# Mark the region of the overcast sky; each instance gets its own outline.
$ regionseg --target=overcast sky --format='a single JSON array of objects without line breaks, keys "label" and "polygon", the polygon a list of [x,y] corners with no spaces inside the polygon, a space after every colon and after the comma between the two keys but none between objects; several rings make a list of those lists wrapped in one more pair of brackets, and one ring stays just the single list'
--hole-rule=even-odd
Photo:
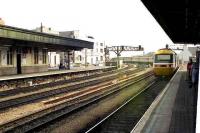
[{"label": "overcast sky", "polygon": [[145,52],[154,51],[165,46],[166,43],[173,44],[172,42],[159,25],[156,21],[151,15],[145,7],[140,0],[0,0],[1,7],[0,8],[0,17],[4,19],[6,25],[14,26],[22,28],[31,29],[40,26],[41,21],[45,26],[50,27],[55,30],[59,31],[72,30],[80,30],[80,32],[93,36],[98,39],[104,41],[109,45],[125,45],[136,46],[141,45],[145,48]]}]

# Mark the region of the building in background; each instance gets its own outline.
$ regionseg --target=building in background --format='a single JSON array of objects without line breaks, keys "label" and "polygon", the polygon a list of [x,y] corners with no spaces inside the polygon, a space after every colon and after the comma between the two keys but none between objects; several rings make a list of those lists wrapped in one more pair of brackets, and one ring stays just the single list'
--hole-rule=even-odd
[{"label": "building in background", "polygon": [[76,39],[80,38],[79,30],[75,30],[71,31],[63,31],[59,32],[59,35],[65,37],[74,38],[78,38]]},{"label": "building in background", "polygon": [[70,55],[65,52],[53,52],[49,51],[48,54],[49,67],[52,68],[58,68],[59,65],[62,64],[65,66],[66,62],[70,61],[72,65],[71,67],[74,66],[91,66],[89,65],[98,66],[103,66],[105,62],[105,50],[104,52],[105,46],[105,42],[101,41],[97,41],[94,37],[90,36],[87,36],[83,34],[82,33],[81,35],[79,30],[68,31],[64,31],[58,32],[51,29],[53,28],[46,27],[41,25],[41,27],[37,27],[34,31],[40,32],[57,35],[64,37],[83,40],[94,42],[94,46],[93,49],[89,49],[85,48],[79,51],[74,51],[70,53]]},{"label": "building in background", "polygon": [[[60,55],[63,55],[61,54],[65,52],[54,52],[48,51],[48,67],[51,68],[58,69],[60,64],[60,60],[61,62],[60,57],[61,59]],[[34,31],[46,33],[54,35],[58,35],[59,37],[59,32],[52,29],[52,28],[44,26],[41,24],[41,26],[36,28],[35,30],[34,28]]]},{"label": "building in background", "polygon": [[180,62],[181,63],[183,64],[188,62],[189,60],[189,58],[193,58],[197,56],[196,55],[197,47],[189,47],[186,45],[183,46],[183,51],[182,51],[178,54]]},{"label": "building in background", "polygon": [[105,48],[105,42],[97,41],[95,41],[94,44],[94,48],[92,49],[88,49],[87,54],[87,62],[89,65],[102,66],[104,65],[105,61],[105,50],[104,52]]},{"label": "building in background", "polygon": [[94,37],[90,36],[87,36],[83,34],[80,34],[80,31],[76,30],[72,31],[64,31],[59,33],[60,36],[72,38],[84,40],[94,42],[94,46],[93,49],[88,49],[86,48],[80,51],[74,51],[73,54],[73,60],[74,66],[81,66],[90,65],[99,66],[103,66],[105,62],[105,50],[104,52],[105,46],[105,42],[101,41],[97,41]]},{"label": "building in background", "polygon": [[60,54],[56,52],[48,52],[48,64],[50,68],[57,68],[58,70],[60,63]]},{"label": "building in background", "polygon": [[0,25],[5,25],[5,23],[3,19],[1,17],[0,19]]},{"label": "building in background", "polygon": [[41,26],[34,29],[34,31],[46,33],[55,35],[59,35],[59,32],[54,30],[50,27],[43,26],[41,23]]}]

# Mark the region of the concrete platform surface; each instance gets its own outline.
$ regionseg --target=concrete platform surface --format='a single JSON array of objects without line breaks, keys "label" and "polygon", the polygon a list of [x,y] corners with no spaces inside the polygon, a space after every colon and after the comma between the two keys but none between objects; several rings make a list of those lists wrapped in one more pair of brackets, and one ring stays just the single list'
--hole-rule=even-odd
[{"label": "concrete platform surface", "polygon": [[189,88],[189,83],[186,79],[186,72],[185,70],[181,70],[176,73],[176,74],[163,91],[163,96],[159,99],[160,98],[155,99],[160,101],[156,104],[151,106],[156,106],[154,107],[150,107],[149,110],[151,109],[153,110],[149,113],[145,113],[145,115],[150,115],[147,117],[148,116],[144,116],[141,120],[136,126],[132,132],[153,133],[195,133],[196,121],[196,107],[197,93],[196,89],[192,88]]},{"label": "concrete platform surface", "polygon": [[21,79],[33,77],[39,77],[46,76],[55,75],[64,74],[76,72],[81,72],[95,70],[102,69],[111,68],[109,67],[85,67],[87,68],[81,67],[76,67],[78,68],[74,68],[70,70],[52,70],[45,72],[34,73],[24,74],[11,75],[5,76],[0,76],[0,81],[13,80],[17,79]]}]

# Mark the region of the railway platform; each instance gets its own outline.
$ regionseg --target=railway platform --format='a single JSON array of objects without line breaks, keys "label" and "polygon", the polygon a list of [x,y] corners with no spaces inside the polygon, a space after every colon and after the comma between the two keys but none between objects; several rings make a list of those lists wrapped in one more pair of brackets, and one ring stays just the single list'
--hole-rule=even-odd
[{"label": "railway platform", "polygon": [[197,87],[194,87],[190,88],[189,82],[186,77],[187,72],[185,67],[181,67],[173,77],[168,84],[151,105],[140,120],[132,131],[132,133],[140,133],[138,132],[147,133],[194,133],[196,129],[196,125],[197,95]]},{"label": "railway platform", "polygon": [[82,67],[78,67],[73,69],[67,70],[52,70],[45,72],[32,73],[26,74],[20,74],[12,75],[4,76],[0,76],[0,81],[4,81],[13,80],[22,79],[31,78],[38,77],[51,76],[56,75],[67,74],[74,73],[85,72],[94,71],[106,69],[113,68],[115,67],[85,67],[87,68]]},{"label": "railway platform", "polygon": [[111,71],[116,69],[116,67],[89,67],[83,68],[79,67],[79,68],[68,70],[56,70],[52,71],[35,73],[25,74],[21,74],[5,76],[0,76],[0,95],[1,95],[3,91],[11,91],[16,88],[18,89],[30,87],[39,87],[47,85],[50,83],[58,83],[62,81],[62,82],[76,80],[77,78],[82,79],[84,79],[86,75],[87,76],[91,77],[95,77],[96,74],[99,74],[103,72]]}]

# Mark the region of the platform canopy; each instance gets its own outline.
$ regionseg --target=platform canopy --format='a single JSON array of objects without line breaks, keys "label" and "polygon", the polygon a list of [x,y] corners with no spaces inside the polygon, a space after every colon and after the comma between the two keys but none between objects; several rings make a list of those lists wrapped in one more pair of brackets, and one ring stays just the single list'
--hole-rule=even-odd
[{"label": "platform canopy", "polygon": [[184,43],[184,44],[188,43],[195,44],[199,44],[200,42],[200,1],[198,0],[141,0],[143,3],[158,22],[171,39],[174,43]]},{"label": "platform canopy", "polygon": [[79,50],[85,48],[93,49],[93,42],[86,41],[82,40],[64,37],[58,36],[59,35],[54,35],[38,32],[33,31],[19,28],[9,26],[1,25],[0,26],[0,46],[17,46],[15,47],[22,46],[34,46],[46,48],[54,50],[75,50]]}]

